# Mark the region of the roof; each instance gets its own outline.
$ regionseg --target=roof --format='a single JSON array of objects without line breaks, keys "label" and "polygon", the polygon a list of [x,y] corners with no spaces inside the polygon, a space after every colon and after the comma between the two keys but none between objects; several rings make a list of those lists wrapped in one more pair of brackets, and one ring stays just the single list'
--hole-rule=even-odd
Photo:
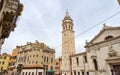
[{"label": "roof", "polygon": [[12,56],[10,54],[4,53],[3,52],[2,56]]},{"label": "roof", "polygon": [[25,65],[27,66],[23,66],[22,69],[44,69],[44,67],[40,65]]},{"label": "roof", "polygon": [[[36,40],[35,43],[27,42],[27,44],[20,47],[22,48],[18,51],[20,52],[26,50],[24,51],[32,49],[37,49],[35,48],[41,49],[46,52],[55,52],[55,50],[51,48],[44,43],[40,43],[40,42]],[[29,48],[29,46],[30,46],[30,47]]]},{"label": "roof", "polygon": [[55,50],[53,49],[44,49],[43,52],[54,52],[55,54]]},{"label": "roof", "polygon": [[65,20],[69,20],[73,21],[70,16],[68,10],[66,12],[65,18],[64,16],[63,22]]},{"label": "roof", "polygon": [[80,55],[85,55],[86,53],[87,52],[82,52],[80,53],[79,53],[71,55],[71,57],[79,56]]},{"label": "roof", "polygon": [[93,43],[93,41],[97,39],[104,31],[109,30],[120,30],[120,26],[118,27],[116,27],[106,26],[105,23],[102,29],[91,41],[86,44],[86,46],[87,46],[92,43]]}]

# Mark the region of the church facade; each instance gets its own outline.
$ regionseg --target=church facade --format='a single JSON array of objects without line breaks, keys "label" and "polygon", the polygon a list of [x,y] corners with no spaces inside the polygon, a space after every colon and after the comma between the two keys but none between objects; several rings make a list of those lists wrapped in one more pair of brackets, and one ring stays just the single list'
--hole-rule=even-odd
[{"label": "church facade", "polygon": [[120,31],[120,27],[112,27],[104,25],[104,26],[100,32],[89,42],[86,42],[85,49],[86,47],[86,51],[82,53],[75,54],[71,56],[71,61],[72,65],[71,70],[72,68],[72,75],[120,75],[120,33],[119,35]]}]

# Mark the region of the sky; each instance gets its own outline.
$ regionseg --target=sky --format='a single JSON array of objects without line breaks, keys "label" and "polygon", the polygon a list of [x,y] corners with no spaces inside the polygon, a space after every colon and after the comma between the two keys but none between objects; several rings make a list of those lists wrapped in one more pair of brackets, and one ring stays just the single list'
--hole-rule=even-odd
[{"label": "sky", "polygon": [[[10,36],[5,41],[2,47],[2,53],[7,53],[12,54],[12,50],[16,48],[16,46],[26,45],[27,42],[31,42],[34,43],[36,39],[37,40],[42,43],[44,43],[48,45],[51,48],[55,49],[56,53],[56,57],[58,57],[62,55],[62,45],[61,47],[62,39],[62,21],[66,13],[66,10],[67,8],[70,15],[73,20],[74,25],[75,37],[75,41],[76,53],[82,52],[85,51],[85,48],[84,48],[86,40],[89,41],[93,39],[99,32],[102,28],[104,23],[109,26],[120,26],[120,14],[118,14],[115,16],[110,18],[106,21],[103,21],[106,19],[111,16],[120,11],[120,6],[117,1],[118,0],[21,0],[21,2],[24,6],[24,9],[21,16],[18,18],[17,23],[17,27],[16,27],[14,32],[11,32]],[[96,26],[94,28],[90,29],[92,26]]]}]

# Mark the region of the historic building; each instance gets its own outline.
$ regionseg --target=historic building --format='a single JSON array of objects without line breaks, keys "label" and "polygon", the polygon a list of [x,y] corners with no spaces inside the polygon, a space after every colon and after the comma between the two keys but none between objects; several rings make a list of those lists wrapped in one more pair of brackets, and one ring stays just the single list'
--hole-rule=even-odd
[{"label": "historic building", "polygon": [[104,26],[102,30],[89,42],[87,43],[85,47],[86,49],[88,62],[89,66],[89,70],[88,70],[90,74],[91,75],[120,75],[120,27],[114,27],[106,26],[104,23]]},{"label": "historic building", "polygon": [[9,64],[10,62],[10,68],[13,69],[15,68],[15,63],[16,65],[18,53],[20,49],[20,46],[16,46],[15,50],[14,48],[13,50],[10,61]]},{"label": "historic building", "polygon": [[34,65],[30,66],[24,67],[22,69],[21,75],[47,75],[49,74],[44,74],[44,67],[42,67],[39,65]]},{"label": "historic building", "polygon": [[71,71],[71,75],[89,75],[88,68],[88,62],[86,54],[86,52],[81,52],[83,53],[78,53],[70,56],[70,59],[69,59],[71,63],[70,66],[71,70],[69,71]]},{"label": "historic building", "polygon": [[61,57],[58,58],[56,58],[55,61],[55,75],[61,75],[62,71],[61,73],[62,69],[61,66],[62,68],[62,61]]},{"label": "historic building", "polygon": [[104,26],[100,32],[89,42],[86,42],[85,49],[86,47],[86,52],[76,54],[72,55],[71,55],[69,60],[71,60],[70,64],[71,70],[71,75],[120,75],[120,27],[116,27],[106,26],[104,23]]},{"label": "historic building", "polygon": [[68,12],[69,11],[67,11],[65,16],[62,22],[62,75],[70,75],[70,69],[69,64],[70,66],[70,61],[68,60],[70,55],[75,54],[75,43],[74,36],[74,32],[73,28],[74,30],[73,25],[73,21],[70,16]]},{"label": "historic building", "polygon": [[6,53],[3,53],[0,57],[0,72],[7,70],[8,70],[9,66],[9,63],[11,55]]},{"label": "historic building", "polygon": [[16,22],[19,15],[20,17],[23,7],[23,6],[20,2],[19,0],[0,0],[0,49],[1,47],[4,42],[5,38],[8,38],[11,31],[14,31],[15,26],[16,28]]},{"label": "historic building", "polygon": [[[28,42],[26,45],[20,47],[20,49],[17,57],[17,61],[16,65],[17,69],[23,69],[21,68],[26,69],[27,67],[31,67],[31,68],[37,65],[39,65],[36,67],[42,68],[42,66],[45,70],[45,74],[46,73],[50,74],[48,73],[54,73],[55,58],[55,50],[47,46],[46,44],[38,42],[37,40],[35,43]],[[27,72],[30,71],[29,69]]]}]

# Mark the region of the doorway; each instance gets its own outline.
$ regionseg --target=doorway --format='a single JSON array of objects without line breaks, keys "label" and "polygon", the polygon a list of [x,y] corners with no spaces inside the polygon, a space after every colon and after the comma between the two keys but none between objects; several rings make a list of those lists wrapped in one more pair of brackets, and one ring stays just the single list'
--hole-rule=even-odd
[{"label": "doorway", "polygon": [[113,65],[113,69],[111,70],[112,74],[113,75],[120,75],[120,65]]}]

